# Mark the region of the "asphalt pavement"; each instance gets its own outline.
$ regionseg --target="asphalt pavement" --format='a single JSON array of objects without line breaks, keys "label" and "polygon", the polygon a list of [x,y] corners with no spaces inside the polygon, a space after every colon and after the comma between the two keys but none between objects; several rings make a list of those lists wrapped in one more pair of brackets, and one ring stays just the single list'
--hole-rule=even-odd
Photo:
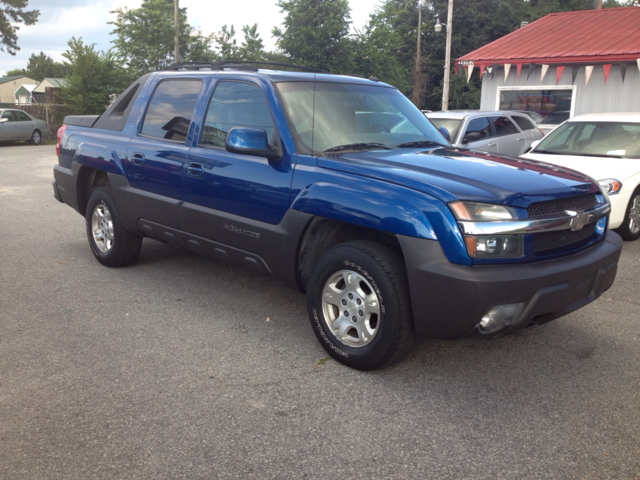
[{"label": "asphalt pavement", "polygon": [[137,265],[119,269],[104,268],[93,257],[88,246],[83,217],[54,199],[51,185],[55,146],[0,145],[0,479],[17,479],[485,479],[640,479],[640,242],[626,242],[614,286],[597,301],[562,319],[496,340],[471,339],[450,342],[422,339],[404,361],[387,369],[366,373],[352,370],[329,359],[315,338],[306,315],[305,297],[273,279],[146,239]]}]

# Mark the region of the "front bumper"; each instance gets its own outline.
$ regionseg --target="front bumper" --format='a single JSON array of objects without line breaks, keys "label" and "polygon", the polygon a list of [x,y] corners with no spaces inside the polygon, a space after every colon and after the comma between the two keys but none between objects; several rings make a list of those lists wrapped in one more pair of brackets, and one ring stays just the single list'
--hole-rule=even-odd
[{"label": "front bumper", "polygon": [[492,308],[499,305],[524,302],[525,306],[521,312],[507,328],[497,333],[513,332],[532,324],[541,324],[572,312],[596,299],[613,284],[622,247],[622,239],[614,232],[608,231],[604,241],[584,251],[561,258],[528,264],[488,265],[465,266],[449,263],[437,241],[403,236],[398,236],[402,248],[408,275],[416,333],[444,339],[460,338],[479,332],[478,325],[483,315]]}]

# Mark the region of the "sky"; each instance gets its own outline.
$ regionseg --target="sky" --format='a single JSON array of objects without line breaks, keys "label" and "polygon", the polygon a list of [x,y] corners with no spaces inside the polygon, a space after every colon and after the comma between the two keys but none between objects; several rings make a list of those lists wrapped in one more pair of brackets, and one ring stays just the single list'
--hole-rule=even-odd
[{"label": "sky", "polygon": [[[85,44],[96,44],[96,50],[107,50],[113,45],[109,42],[114,38],[109,33],[114,27],[106,23],[115,19],[115,15],[108,13],[119,7],[138,8],[143,0],[29,0],[27,10],[37,9],[41,11],[38,22],[32,26],[21,25],[18,33],[18,45],[21,49],[13,56],[6,52],[0,52],[0,77],[10,70],[25,68],[31,53],[39,54],[40,50],[57,61],[63,61],[62,53],[67,49],[67,42],[71,37],[82,38]],[[281,24],[284,18],[276,4],[277,0],[179,0],[181,9],[187,7],[187,15],[191,25],[202,30],[203,34],[217,32],[225,24],[235,26],[237,43],[242,42],[241,26],[258,24],[258,30],[267,50],[273,50],[275,41],[271,36],[272,27]],[[367,22],[370,15],[380,3],[380,0],[350,0],[352,28],[361,29]]]}]

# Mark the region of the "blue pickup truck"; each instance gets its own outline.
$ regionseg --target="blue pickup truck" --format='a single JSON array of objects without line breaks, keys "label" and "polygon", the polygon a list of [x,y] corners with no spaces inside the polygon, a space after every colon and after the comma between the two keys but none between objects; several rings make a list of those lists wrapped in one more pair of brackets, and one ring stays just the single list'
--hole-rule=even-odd
[{"label": "blue pickup truck", "polygon": [[548,322],[592,302],[613,284],[622,243],[620,237],[608,230],[609,201],[597,183],[582,174],[543,163],[451,147],[429,120],[395,88],[373,79],[305,72],[276,71],[246,63],[180,64],[137,79],[101,116],[68,116],[59,132],[53,185],[55,198],[84,215],[90,248],[99,262],[113,268],[135,263],[145,236],[275,277],[307,295],[309,320],[320,343],[333,358],[350,367],[366,370],[382,367],[403,357],[416,334],[451,339],[474,335],[492,337]]}]

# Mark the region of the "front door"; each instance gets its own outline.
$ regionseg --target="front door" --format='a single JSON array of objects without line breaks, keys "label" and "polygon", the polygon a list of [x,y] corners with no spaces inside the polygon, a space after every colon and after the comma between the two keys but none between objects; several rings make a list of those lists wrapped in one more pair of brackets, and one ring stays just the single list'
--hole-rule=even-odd
[{"label": "front door", "polygon": [[228,131],[234,127],[248,127],[264,129],[271,143],[280,142],[269,107],[261,87],[249,82],[224,80],[218,83],[211,96],[198,141],[190,151],[185,178],[185,192],[183,214],[185,231],[197,236],[229,245],[237,245],[249,251],[256,251],[259,239],[281,221],[289,207],[289,196],[292,173],[290,157],[287,153],[279,160],[270,160],[262,157],[226,152],[225,141]]}]

